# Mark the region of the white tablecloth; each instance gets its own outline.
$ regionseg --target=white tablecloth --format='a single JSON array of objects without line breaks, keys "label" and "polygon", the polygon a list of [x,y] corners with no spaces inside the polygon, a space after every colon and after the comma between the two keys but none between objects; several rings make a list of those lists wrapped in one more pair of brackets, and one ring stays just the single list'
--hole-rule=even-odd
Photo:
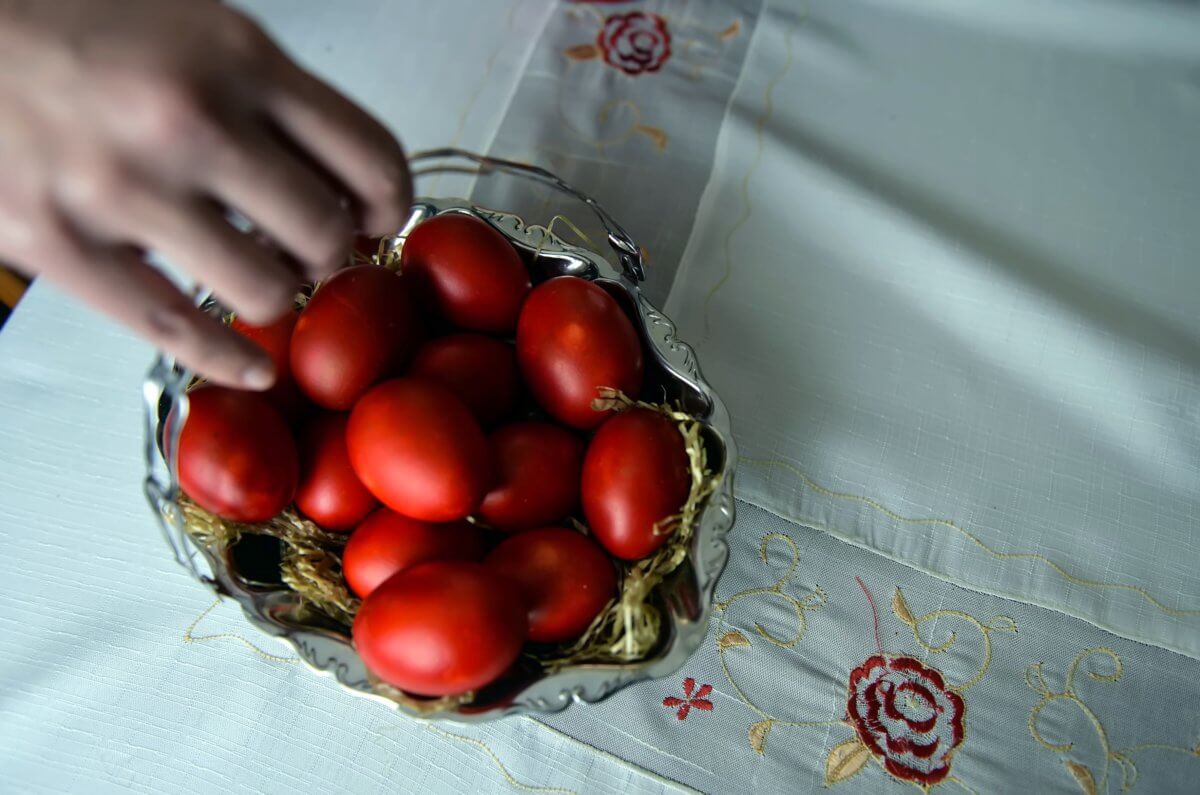
[{"label": "white tablecloth", "polygon": [[[910,787],[884,751],[869,751],[846,718],[848,679],[874,657],[917,663],[927,686],[946,691],[938,735],[939,785],[971,791],[1184,791],[1200,771],[1200,613],[1194,533],[1200,461],[1196,243],[1199,40],[1195,11],[1180,4],[823,1],[809,4],[672,0],[620,3],[247,2],[299,56],[374,109],[414,150],[451,143],[562,167],[621,217],[623,205],[657,204],[667,229],[658,233],[641,210],[628,224],[647,245],[658,291],[732,411],[741,448],[739,517],[709,639],[674,679],[633,686],[602,704],[479,727],[425,726],[344,694],[246,627],[232,605],[217,606],[170,561],[141,496],[140,380],[152,354],[143,343],[38,284],[0,334],[0,476],[0,791],[484,791],[585,792],[878,790]],[[605,61],[594,43],[610,17],[634,12],[660,16],[673,46],[657,71],[627,75]]]},{"label": "white tablecloth", "polygon": [[[699,355],[740,420],[743,496],[778,512],[957,583],[1059,609],[1130,637],[1200,657],[1200,548],[1194,543],[1200,510],[1200,272],[1195,263],[1200,244],[1200,159],[1195,156],[1195,131],[1200,129],[1200,17],[1193,6],[1115,3],[1062,4],[1018,1],[1002,3],[815,2],[807,13],[780,13],[763,33],[744,81],[669,309],[688,338],[702,338]],[[830,490],[877,500],[899,516],[880,514],[862,500],[831,497]],[[761,131],[751,120],[760,118],[770,91],[774,109]]]}]

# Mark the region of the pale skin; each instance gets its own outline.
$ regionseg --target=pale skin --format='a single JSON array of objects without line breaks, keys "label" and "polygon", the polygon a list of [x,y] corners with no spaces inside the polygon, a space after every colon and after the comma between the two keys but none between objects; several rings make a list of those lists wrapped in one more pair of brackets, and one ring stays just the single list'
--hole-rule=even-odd
[{"label": "pale skin", "polygon": [[[50,281],[117,320],[213,381],[249,389],[267,389],[275,379],[270,361],[260,349],[197,310],[166,276],[144,261],[144,252],[154,251],[199,282],[250,323],[266,324],[288,310],[298,284],[325,276],[345,263],[355,232],[377,236],[399,229],[411,198],[411,182],[402,147],[384,127],[336,91],[292,62],[253,21],[213,0],[0,0],[0,260]],[[252,221],[259,234],[244,234],[228,222],[228,209]]]}]

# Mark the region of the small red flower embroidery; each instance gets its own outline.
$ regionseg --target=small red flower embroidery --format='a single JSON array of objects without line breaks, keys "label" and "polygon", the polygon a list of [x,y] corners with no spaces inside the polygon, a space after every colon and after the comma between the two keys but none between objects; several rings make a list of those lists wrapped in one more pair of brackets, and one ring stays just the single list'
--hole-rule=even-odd
[{"label": "small red flower embroidery", "polygon": [[945,779],[949,773],[953,753],[964,739],[964,702],[959,694],[947,688],[941,673],[912,658],[875,655],[851,672],[848,687],[848,717],[863,745],[882,761],[887,771],[897,778],[927,787]]},{"label": "small red flower embroidery", "polygon": [[713,703],[706,698],[712,691],[712,686],[704,683],[697,691],[695,679],[688,676],[683,682],[684,698],[669,696],[663,699],[663,706],[669,708],[678,708],[676,714],[679,720],[685,720],[692,708],[704,711],[712,711]]},{"label": "small red flower embroidery", "polygon": [[671,55],[671,38],[665,19],[656,14],[637,11],[632,11],[624,14],[615,14],[607,17],[597,39],[597,43],[607,63],[631,75],[658,71]]}]

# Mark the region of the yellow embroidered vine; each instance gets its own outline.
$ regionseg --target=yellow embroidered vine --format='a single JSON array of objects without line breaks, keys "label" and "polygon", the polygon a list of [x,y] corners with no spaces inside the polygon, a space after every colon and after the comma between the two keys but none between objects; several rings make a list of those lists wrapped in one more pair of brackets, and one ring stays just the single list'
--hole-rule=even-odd
[{"label": "yellow embroidered vine", "polygon": [[776,532],[763,536],[758,553],[764,565],[769,565],[768,551],[773,540],[782,542],[791,554],[787,572],[771,586],[743,590],[723,601],[715,602],[714,607],[719,616],[716,633],[718,654],[722,671],[738,698],[762,719],[749,727],[748,740],[753,750],[760,754],[765,753],[766,740],[772,727],[778,725],[788,727],[826,726],[840,724],[840,719],[817,721],[797,721],[785,720],[770,714],[754,703],[735,680],[725,658],[726,650],[753,645],[741,631],[725,629],[728,609],[741,600],[754,597],[778,599],[792,607],[797,621],[795,635],[786,639],[777,638],[759,623],[755,623],[755,632],[778,648],[793,649],[803,638],[807,631],[807,613],[821,608],[826,602],[825,593],[818,587],[804,597],[799,599],[784,591],[798,568],[800,557],[799,549],[794,540],[785,534]]},{"label": "yellow embroidered vine", "polygon": [[215,601],[201,612],[184,631],[183,640],[186,644],[219,640],[228,640],[240,643],[262,659],[283,664],[290,664],[300,662],[299,657],[275,655],[262,649],[248,639],[235,633],[226,632],[201,635],[194,634],[200,623],[206,618],[220,605],[222,600],[218,597]]},{"label": "yellow embroidered vine", "polygon": [[987,625],[965,612],[943,609],[930,612],[918,617],[914,617],[908,607],[901,590],[897,587],[893,598],[892,607],[896,616],[911,629],[915,640],[923,649],[932,654],[941,654],[951,649],[957,643],[957,633],[951,630],[945,642],[935,647],[921,637],[919,627],[923,622],[945,618],[952,618],[966,622],[980,632],[984,645],[983,657],[980,669],[971,679],[960,685],[950,687],[957,692],[963,692],[981,681],[992,664],[993,654],[991,633],[998,631],[1017,634],[1016,622],[1010,617],[1001,615],[995,616]]},{"label": "yellow embroidered vine", "polygon": [[742,210],[737,219],[725,234],[722,247],[723,261],[722,275],[706,293],[703,303],[703,313],[706,339],[710,331],[709,314],[710,305],[717,294],[731,278],[733,266],[732,245],[734,236],[749,220],[753,211],[750,194],[750,184],[761,163],[765,146],[765,129],[774,113],[774,92],[777,86],[790,71],[794,61],[793,36],[808,15],[807,7],[785,34],[786,55],[784,64],[768,83],[764,92],[763,110],[755,121],[755,150],[749,167],[741,180],[740,191]]},{"label": "yellow embroidered vine", "polygon": [[797,622],[797,632],[789,639],[781,640],[773,636],[760,624],[755,624],[756,632],[770,642],[783,648],[791,648],[798,644],[807,630],[806,612],[819,609],[826,602],[826,595],[820,587],[816,587],[813,592],[800,599],[784,592],[784,588],[794,575],[799,564],[800,552],[794,540],[782,533],[765,534],[760,544],[759,555],[764,564],[768,564],[768,549],[771,542],[777,540],[785,543],[791,554],[791,561],[787,572],[770,587],[751,588],[738,593],[726,600],[715,603],[714,607],[723,613],[732,605],[743,599],[756,596],[774,597],[792,606]]},{"label": "yellow embroidered vine", "polygon": [[[1095,647],[1081,651],[1067,669],[1064,686],[1061,691],[1053,691],[1046,681],[1040,662],[1028,666],[1025,676],[1026,684],[1042,697],[1031,710],[1028,720],[1028,728],[1035,741],[1048,750],[1063,756],[1064,767],[1086,795],[1107,791],[1111,765],[1115,763],[1121,770],[1121,790],[1128,791],[1135,785],[1138,777],[1138,770],[1132,755],[1142,751],[1156,749],[1200,757],[1200,744],[1190,747],[1159,743],[1145,743],[1113,750],[1107,730],[1095,711],[1079,697],[1076,687],[1076,678],[1081,665],[1092,660],[1105,660],[1112,669],[1108,672],[1085,666],[1084,670],[1090,680],[1103,683],[1116,683],[1124,675],[1124,665],[1120,656],[1114,650],[1104,647]],[[1040,724],[1045,711],[1053,705],[1069,705],[1074,707],[1090,722],[1101,748],[1103,759],[1098,780],[1092,768],[1067,755],[1076,747],[1074,741],[1050,742],[1044,735]]]},{"label": "yellow embroidered vine", "polygon": [[574,790],[556,787],[537,786],[526,784],[516,779],[496,753],[484,741],[443,730],[432,724],[427,724],[426,729],[444,738],[471,745],[480,749],[487,755],[509,786],[520,791],[545,795],[578,795]]},{"label": "yellow embroidered vine", "polygon": [[[941,526],[953,530],[994,558],[1001,560],[1014,560],[1018,559],[1035,560],[1047,566],[1066,581],[1083,587],[1126,591],[1137,595],[1164,614],[1174,617],[1191,617],[1200,616],[1200,609],[1175,609],[1162,603],[1141,586],[1092,580],[1076,576],[1059,564],[1039,553],[1001,552],[989,546],[978,537],[952,520],[939,518],[914,518],[902,516],[870,497],[828,489],[812,479],[801,470],[785,461],[739,457],[739,464],[763,467],[776,467],[787,470],[814,492],[825,497],[850,501],[866,505],[895,521],[912,526]],[[795,517],[785,517],[792,521],[809,524],[807,520]]]}]

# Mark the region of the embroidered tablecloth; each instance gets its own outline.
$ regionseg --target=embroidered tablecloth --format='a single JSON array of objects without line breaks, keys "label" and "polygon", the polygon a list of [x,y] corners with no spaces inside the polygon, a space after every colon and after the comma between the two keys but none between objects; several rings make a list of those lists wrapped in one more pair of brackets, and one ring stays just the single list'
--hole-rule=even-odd
[{"label": "embroidered tablecloth", "polygon": [[[675,678],[632,686],[602,704],[478,727],[421,724],[349,696],[297,663],[287,649],[249,631],[231,604],[214,604],[169,559],[140,495],[140,383],[150,350],[44,285],[36,285],[0,335],[0,682],[0,791],[475,791],[582,792],[903,790],[913,785],[970,791],[1192,791],[1200,767],[1200,589],[1194,534],[1200,477],[1197,236],[1200,22],[1183,3],[871,0],[421,3],[252,0],[246,4],[301,57],[375,110],[414,150],[448,143],[545,164],[599,197],[647,249],[651,295],[665,304],[733,412],[740,447],[738,518],[707,641]],[[467,193],[542,220],[579,211],[532,194],[446,180],[430,190]]]}]

